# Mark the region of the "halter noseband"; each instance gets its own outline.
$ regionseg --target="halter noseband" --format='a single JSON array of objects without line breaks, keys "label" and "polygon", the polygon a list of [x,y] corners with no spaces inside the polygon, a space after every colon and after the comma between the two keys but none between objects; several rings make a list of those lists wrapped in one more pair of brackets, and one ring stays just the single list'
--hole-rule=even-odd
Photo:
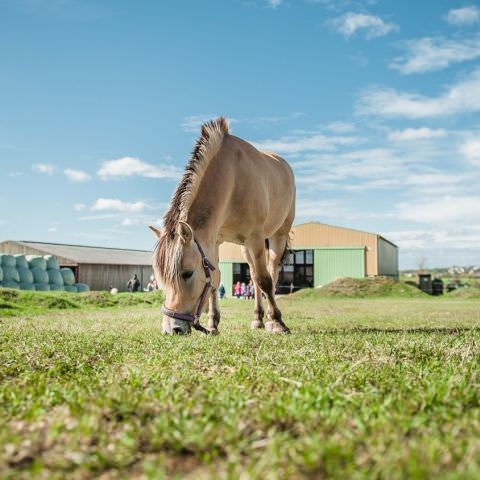
[{"label": "halter noseband", "polygon": [[175,319],[177,319],[189,322],[195,329],[203,333],[208,334],[208,330],[200,324],[200,318],[205,300],[209,290],[212,287],[211,282],[211,276],[210,272],[215,270],[215,268],[207,258],[204,253],[198,241],[194,239],[202,258],[202,264],[206,278],[206,282],[200,297],[194,314],[186,313],[180,313],[170,309],[163,303],[162,311],[165,315]]}]

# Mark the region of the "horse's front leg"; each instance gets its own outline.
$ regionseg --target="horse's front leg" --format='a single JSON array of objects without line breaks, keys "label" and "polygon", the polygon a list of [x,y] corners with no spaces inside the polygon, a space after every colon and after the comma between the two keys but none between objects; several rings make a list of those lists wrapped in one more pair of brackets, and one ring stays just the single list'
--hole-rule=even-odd
[{"label": "horse's front leg", "polygon": [[212,289],[209,298],[208,326],[207,327],[211,334],[218,334],[218,327],[220,320],[220,310],[218,306],[218,297],[216,289]]}]

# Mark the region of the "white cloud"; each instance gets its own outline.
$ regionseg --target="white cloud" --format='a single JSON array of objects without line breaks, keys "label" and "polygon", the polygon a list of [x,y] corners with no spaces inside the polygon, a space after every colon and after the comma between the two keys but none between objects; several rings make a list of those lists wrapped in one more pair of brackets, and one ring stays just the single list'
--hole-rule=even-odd
[{"label": "white cloud", "polygon": [[91,208],[92,211],[101,211],[105,210],[125,212],[140,212],[144,210],[147,206],[144,202],[140,201],[134,202],[125,202],[121,200],[117,199],[109,199],[99,198]]},{"label": "white cloud", "polygon": [[197,115],[189,116],[185,117],[180,125],[185,131],[192,133],[199,133],[201,126],[205,123],[218,117],[218,115],[214,114],[203,114],[201,115]]},{"label": "white cloud", "polygon": [[335,121],[324,125],[322,125],[322,129],[325,130],[333,132],[337,134],[342,133],[348,133],[352,132],[356,130],[356,128],[353,124],[345,122],[339,121]]},{"label": "white cloud", "polygon": [[78,203],[74,204],[74,207],[73,207],[75,211],[81,211],[85,209],[86,207],[87,206],[83,203]]},{"label": "white cloud", "polygon": [[58,230],[58,228],[56,227],[49,227],[48,230],[48,232],[57,232]]},{"label": "white cloud", "polygon": [[401,203],[397,205],[396,215],[399,219],[430,224],[436,224],[440,227],[448,223],[478,222],[480,207],[480,196],[445,196],[439,197],[426,198],[422,201],[418,201],[411,203]]},{"label": "white cloud", "polygon": [[480,167],[480,140],[471,139],[473,140],[468,140],[460,146],[460,152],[475,166]]},{"label": "white cloud", "polygon": [[140,224],[139,219],[125,218],[121,221],[121,225],[124,226],[131,226]]},{"label": "white cloud", "polygon": [[80,183],[89,181],[92,177],[87,173],[83,171],[68,168],[64,170],[65,177],[66,176],[70,181]]},{"label": "white cloud", "polygon": [[480,22],[480,12],[479,8],[473,5],[472,5],[461,8],[449,10],[445,18],[447,22],[453,25],[459,26],[464,25],[469,25]]},{"label": "white cloud", "polygon": [[394,89],[378,87],[369,89],[361,95],[357,107],[357,113],[365,115],[371,114],[389,117],[401,116],[411,118],[439,117],[463,113],[480,111],[480,68],[476,68],[469,76],[446,89],[443,94],[436,97],[429,97],[417,93],[399,92]]},{"label": "white cloud", "polygon": [[78,220],[83,221],[94,221],[103,220],[116,219],[121,215],[118,213],[114,213],[112,214],[104,214],[90,215],[79,217]]},{"label": "white cloud", "polygon": [[426,230],[421,229],[385,232],[385,237],[391,240],[400,247],[400,252],[404,253],[405,250],[420,253],[421,250],[427,250],[430,254],[433,252],[437,253],[441,248],[450,251],[453,249],[463,249],[472,248],[477,250],[480,243],[480,231],[477,225],[470,225],[468,226],[444,228],[440,227]]},{"label": "white cloud", "polygon": [[276,8],[282,4],[283,2],[283,0],[266,0],[267,5],[272,8]]},{"label": "white cloud", "polygon": [[38,163],[32,165],[32,170],[39,173],[46,174],[50,176],[55,172],[55,167],[50,164]]},{"label": "white cloud", "polygon": [[470,38],[451,40],[440,38],[432,38],[428,37],[405,42],[406,54],[397,58],[388,66],[399,71],[404,74],[420,73],[430,71],[439,70],[447,67],[451,64],[475,59],[480,57],[480,35]]},{"label": "white cloud", "polygon": [[380,17],[362,13],[349,12],[344,15],[333,20],[331,23],[335,30],[348,39],[358,31],[363,31],[367,39],[383,36],[393,31],[395,31],[399,28],[396,24],[384,22]]},{"label": "white cloud", "polygon": [[8,173],[8,176],[11,177],[15,177],[22,176],[23,174],[23,172],[16,171],[12,171]]},{"label": "white cloud", "polygon": [[447,132],[443,129],[432,129],[425,127],[419,128],[407,128],[403,130],[399,130],[393,131],[388,134],[388,139],[391,141],[397,141],[401,142],[406,141],[422,140],[436,138],[440,138],[446,136]]},{"label": "white cloud", "polygon": [[295,154],[303,152],[316,151],[333,151],[339,146],[346,145],[350,145],[358,141],[357,137],[341,136],[328,136],[318,133],[304,132],[300,132],[294,135],[283,136],[277,139],[268,139],[258,142],[252,142],[259,150],[271,151],[288,154]]},{"label": "white cloud", "polygon": [[174,179],[178,178],[181,173],[181,171],[172,165],[152,165],[145,162],[138,158],[128,156],[117,159],[104,162],[97,173],[104,180],[134,176],[140,176],[150,178],[167,178]]},{"label": "white cloud", "polygon": [[352,213],[348,208],[343,201],[332,199],[325,199],[321,200],[315,199],[301,198],[296,201],[296,213],[295,222],[306,219],[311,220],[318,220],[326,218],[334,218],[336,219],[341,218],[345,219],[351,217]]}]

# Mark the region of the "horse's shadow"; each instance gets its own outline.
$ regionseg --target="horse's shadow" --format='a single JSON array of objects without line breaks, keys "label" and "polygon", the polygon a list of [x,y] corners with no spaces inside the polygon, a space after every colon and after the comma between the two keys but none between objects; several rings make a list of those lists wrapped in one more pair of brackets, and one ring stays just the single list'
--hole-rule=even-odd
[{"label": "horse's shadow", "polygon": [[405,328],[389,328],[365,327],[323,328],[325,327],[313,328],[310,327],[307,329],[308,333],[327,334],[342,334],[349,333],[372,334],[417,334],[422,333],[427,334],[456,335],[466,333],[480,333],[480,327],[476,326],[471,327],[427,327]]}]

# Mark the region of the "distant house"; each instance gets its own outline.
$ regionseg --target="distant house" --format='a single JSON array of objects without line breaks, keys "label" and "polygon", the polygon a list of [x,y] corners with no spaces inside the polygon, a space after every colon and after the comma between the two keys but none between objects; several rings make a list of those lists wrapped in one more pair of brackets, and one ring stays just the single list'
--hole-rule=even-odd
[{"label": "distant house", "polygon": [[126,283],[136,273],[144,289],[153,273],[152,264],[152,252],[148,251],[61,244],[40,242],[7,240],[0,243],[0,252],[11,254],[40,255],[52,255],[57,258],[60,266],[70,267],[75,273],[76,282],[88,284],[92,290],[106,290],[110,286],[116,287],[120,291],[126,290]]}]

